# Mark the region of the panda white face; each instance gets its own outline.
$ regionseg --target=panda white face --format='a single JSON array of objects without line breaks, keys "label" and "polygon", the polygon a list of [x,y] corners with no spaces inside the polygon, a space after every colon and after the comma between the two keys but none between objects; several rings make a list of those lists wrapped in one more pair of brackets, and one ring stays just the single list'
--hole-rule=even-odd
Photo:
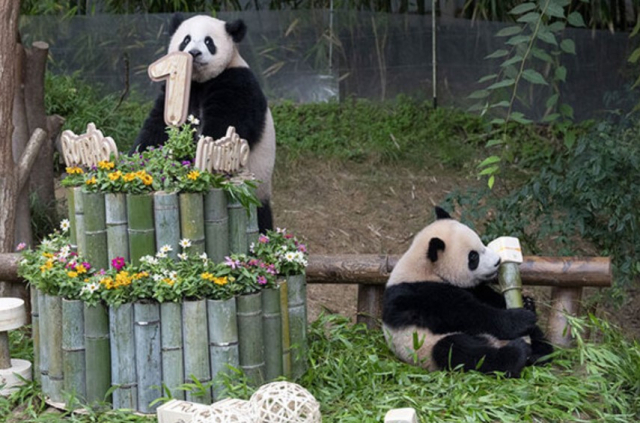
[{"label": "panda white face", "polygon": [[186,20],[179,25],[172,37],[169,45],[168,52],[184,51],[190,53],[193,57],[193,65],[192,80],[198,82],[204,82],[214,78],[233,65],[234,60],[239,58],[235,44],[243,38],[246,28],[241,20],[229,23],[207,16],[199,15]]}]

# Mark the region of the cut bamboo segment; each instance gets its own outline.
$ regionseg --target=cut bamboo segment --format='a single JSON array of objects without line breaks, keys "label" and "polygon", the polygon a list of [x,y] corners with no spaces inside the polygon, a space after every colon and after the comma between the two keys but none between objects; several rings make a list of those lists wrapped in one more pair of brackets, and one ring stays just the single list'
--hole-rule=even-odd
[{"label": "cut bamboo segment", "polygon": [[84,202],[84,194],[81,187],[73,187],[74,195],[73,194],[74,202],[75,228],[76,237],[77,250],[80,255],[85,255],[86,251],[85,234],[85,225]]},{"label": "cut bamboo segment", "polygon": [[154,215],[156,243],[158,249],[166,245],[170,246],[171,250],[167,254],[172,258],[177,259],[177,255],[180,251],[179,240],[180,242],[180,218],[178,194],[174,192],[170,193],[162,191],[154,193]]},{"label": "cut bamboo segment", "polygon": [[245,254],[248,252],[247,230],[248,217],[247,212],[239,202],[232,199],[228,199],[228,205],[229,249],[230,253]]},{"label": "cut bamboo segment", "polygon": [[128,263],[129,259],[129,251],[128,230],[126,204],[126,196],[122,193],[109,193],[105,195],[105,210],[107,231],[108,247],[108,261],[118,257],[123,257]]},{"label": "cut bamboo segment", "polygon": [[33,379],[41,384],[40,361],[40,351],[41,347],[40,332],[40,326],[39,328],[40,320],[38,294],[38,290],[34,285],[30,284],[30,296],[31,312],[32,338],[34,355],[33,364]]},{"label": "cut bamboo segment", "polygon": [[67,210],[69,223],[69,237],[70,245],[73,251],[77,251],[76,221],[75,206],[75,191],[73,187],[71,187],[66,189]]},{"label": "cut bamboo segment", "polygon": [[246,230],[247,232],[247,244],[250,246],[258,242],[259,234],[258,219],[257,210],[257,206],[252,204],[249,208],[249,212],[247,226]]},{"label": "cut bamboo segment", "polygon": [[290,336],[289,315],[288,286],[286,278],[282,277],[278,277],[278,284],[280,295],[281,310],[282,332],[283,369],[283,374],[287,379],[291,379],[291,351]]},{"label": "cut bamboo segment", "polygon": [[154,413],[158,405],[151,406],[150,403],[162,396],[161,385],[162,381],[161,372],[160,306],[155,302],[147,301],[134,303],[135,332],[135,357],[138,391],[138,406],[137,410],[143,413]]},{"label": "cut bamboo segment", "polygon": [[111,354],[111,367],[113,394],[113,409],[137,409],[138,403],[137,381],[136,370],[136,359],[134,325],[134,307],[130,302],[119,306],[109,308],[109,327]]},{"label": "cut bamboo segment", "polygon": [[45,393],[55,402],[64,402],[63,390],[64,386],[63,371],[62,342],[62,302],[61,297],[49,295],[45,295],[46,311],[46,317],[51,323],[47,325],[48,332],[46,348],[48,356],[48,367],[49,391]]},{"label": "cut bamboo segment", "polygon": [[62,345],[63,363],[64,383],[63,385],[65,394],[73,394],[75,398],[84,401],[86,397],[86,380],[84,330],[84,305],[82,300],[70,300],[62,299]]},{"label": "cut bamboo segment", "polygon": [[106,397],[111,385],[111,364],[109,334],[109,318],[107,308],[102,304],[91,306],[85,303],[84,308],[85,357],[86,373],[86,399],[89,404],[96,402],[111,401]]},{"label": "cut bamboo segment", "polygon": [[198,193],[182,193],[179,195],[180,209],[180,228],[182,237],[191,240],[190,252],[200,254],[205,251],[204,211],[204,202],[202,194]]},{"label": "cut bamboo segment", "polygon": [[83,193],[84,199],[85,238],[86,248],[84,256],[91,265],[97,269],[108,269],[107,237],[105,207],[105,195],[100,193]]},{"label": "cut bamboo segment", "polygon": [[264,344],[262,332],[262,307],[261,292],[238,296],[236,299],[238,326],[239,350],[239,359],[240,367],[244,372],[248,379],[250,384],[257,386],[261,385],[265,381],[264,374],[265,363],[264,360]]},{"label": "cut bamboo segment", "polygon": [[283,375],[283,358],[282,327],[281,312],[280,293],[278,288],[262,289],[263,334],[265,369],[265,375],[266,381],[271,381]]},{"label": "cut bamboo segment", "polygon": [[49,325],[54,323],[47,316],[47,306],[44,292],[40,290],[37,290],[37,298],[39,314],[43,317],[39,319],[40,349],[40,365],[39,369],[42,389],[44,393],[49,393],[49,362],[48,345],[49,341],[48,339],[51,334],[49,330]]},{"label": "cut bamboo segment", "polygon": [[173,399],[184,400],[185,396],[184,391],[176,388],[183,384],[184,367],[183,364],[183,347],[182,324],[182,311],[180,303],[169,302],[160,304],[161,317],[162,379],[163,385],[170,391]]},{"label": "cut bamboo segment", "polygon": [[229,221],[227,207],[227,198],[225,192],[221,189],[212,189],[205,195],[204,204],[205,245],[205,249],[208,257],[216,263],[222,262],[225,256],[229,256]]},{"label": "cut bamboo segment", "polygon": [[[185,301],[182,306],[183,310],[182,322],[183,326],[184,366],[184,383],[193,383],[195,379],[201,383],[205,384],[211,381],[211,373],[209,361],[209,351],[207,335],[207,313],[205,300],[200,300],[196,301]],[[211,404],[212,400],[211,395],[211,390],[207,388],[207,392],[186,392],[186,401]]]},{"label": "cut bamboo segment", "polygon": [[228,396],[226,391],[220,380],[220,376],[225,373],[228,375],[232,374],[229,366],[239,368],[238,333],[236,303],[235,297],[227,300],[207,300],[208,329],[211,372],[213,383],[213,400],[217,401]]},{"label": "cut bamboo segment", "polygon": [[291,351],[291,375],[293,379],[299,378],[306,370],[307,361],[306,358],[306,346],[307,330],[306,326],[307,320],[306,295],[306,280],[304,274],[287,276],[287,282],[289,309],[289,323]]},{"label": "cut bamboo segment", "polygon": [[153,216],[153,196],[148,194],[127,194],[127,208],[129,241],[129,252],[132,264],[137,266],[141,257],[148,255],[155,255],[156,251],[155,240],[155,234]]}]

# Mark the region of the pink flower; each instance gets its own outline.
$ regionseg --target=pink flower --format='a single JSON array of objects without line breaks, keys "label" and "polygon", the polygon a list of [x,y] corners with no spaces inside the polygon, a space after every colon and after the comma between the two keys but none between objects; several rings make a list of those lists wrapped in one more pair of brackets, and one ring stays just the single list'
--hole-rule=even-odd
[{"label": "pink flower", "polygon": [[112,258],[111,265],[118,271],[120,271],[125,265],[125,261],[123,257],[117,257],[113,259]]},{"label": "pink flower", "polygon": [[25,249],[27,245],[25,244],[27,243],[21,242],[17,245],[16,250],[17,251],[21,251]]},{"label": "pink flower", "polygon": [[234,269],[238,268],[240,266],[240,262],[241,261],[232,259],[228,256],[225,257],[225,261],[224,263]]},{"label": "pink flower", "polygon": [[299,252],[306,253],[307,251],[307,249],[305,245],[303,244],[299,244],[297,248]]},{"label": "pink flower", "polygon": [[82,265],[87,271],[91,269],[91,267],[90,263],[86,262],[83,262],[81,263]]},{"label": "pink flower", "polygon": [[257,283],[261,285],[265,285],[267,284],[267,280],[265,276],[258,276],[257,281]]},{"label": "pink flower", "polygon": [[286,239],[290,239],[294,237],[293,235],[289,234],[285,234],[284,237]]},{"label": "pink flower", "polygon": [[276,269],[274,264],[269,264],[271,265],[268,265],[266,270],[267,272],[268,273],[272,275],[276,275],[277,273]]},{"label": "pink flower", "polygon": [[267,236],[261,234],[259,237],[258,242],[264,244],[270,243],[268,242],[270,241],[269,238]]}]

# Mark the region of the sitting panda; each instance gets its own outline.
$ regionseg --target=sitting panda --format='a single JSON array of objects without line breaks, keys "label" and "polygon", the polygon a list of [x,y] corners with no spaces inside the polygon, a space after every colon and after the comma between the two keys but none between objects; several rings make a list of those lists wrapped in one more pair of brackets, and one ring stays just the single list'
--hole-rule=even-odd
[{"label": "sitting panda", "polygon": [[[226,22],[201,14],[185,20],[179,13],[172,17],[170,28],[171,37],[168,52],[185,51],[193,55],[193,65],[189,107],[189,113],[200,121],[194,142],[202,135],[218,139],[226,134],[228,126],[234,126],[238,134],[248,142],[251,150],[247,169],[261,182],[257,190],[257,195],[263,205],[257,210],[260,232],[273,228],[272,214],[270,206],[272,173],[274,168],[276,144],[273,119],[265,97],[254,75],[238,52],[237,44],[245,37],[247,28],[242,20]],[[132,152],[164,144],[168,138],[164,117],[165,90],[164,85],[132,148]]]},{"label": "sitting panda", "polygon": [[[485,247],[477,234],[468,227],[450,217],[446,210],[436,207],[437,220],[416,235],[410,247],[394,268],[385,287],[383,306],[383,330],[389,346],[401,360],[432,370],[452,369],[461,365],[464,370],[477,370],[484,373],[503,372],[510,377],[518,377],[524,366],[535,363],[538,359],[551,353],[553,349],[537,325],[532,301],[528,298],[526,303],[529,309],[506,309],[504,298],[487,284],[496,280],[500,261],[498,254]],[[529,335],[531,340],[530,346],[522,337]]]}]

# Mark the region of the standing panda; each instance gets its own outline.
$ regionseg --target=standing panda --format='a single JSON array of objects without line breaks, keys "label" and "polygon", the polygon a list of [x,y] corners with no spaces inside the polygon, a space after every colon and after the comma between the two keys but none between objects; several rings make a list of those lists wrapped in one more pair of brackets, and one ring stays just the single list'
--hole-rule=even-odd
[{"label": "standing panda", "polygon": [[[487,284],[496,279],[501,258],[493,251],[485,247],[477,234],[468,227],[450,217],[446,210],[436,207],[437,220],[416,235],[410,247],[394,268],[385,287],[383,306],[383,328],[388,344],[400,360],[432,370],[452,369],[461,365],[464,370],[477,370],[484,373],[503,372],[512,377],[518,377],[524,366],[535,363],[541,357],[549,354],[554,350],[536,324],[535,310],[532,301],[528,299],[529,309],[506,309],[505,299]],[[527,335],[531,337],[531,346],[521,338]]]},{"label": "standing panda", "polygon": [[[225,135],[229,126],[234,126],[237,134],[248,141],[250,148],[248,169],[261,182],[257,190],[257,195],[263,205],[258,210],[258,222],[261,233],[274,227],[270,205],[271,193],[271,182],[275,159],[276,144],[273,119],[265,97],[256,78],[238,51],[237,45],[244,38],[247,28],[242,20],[226,22],[201,14],[185,20],[179,13],[172,17],[170,28],[171,37],[168,52],[184,51],[193,55],[193,67],[189,106],[189,113],[199,120],[196,137],[207,136],[217,139]],[[168,137],[164,120],[165,91],[164,85],[132,148],[132,152],[164,144]]]}]

